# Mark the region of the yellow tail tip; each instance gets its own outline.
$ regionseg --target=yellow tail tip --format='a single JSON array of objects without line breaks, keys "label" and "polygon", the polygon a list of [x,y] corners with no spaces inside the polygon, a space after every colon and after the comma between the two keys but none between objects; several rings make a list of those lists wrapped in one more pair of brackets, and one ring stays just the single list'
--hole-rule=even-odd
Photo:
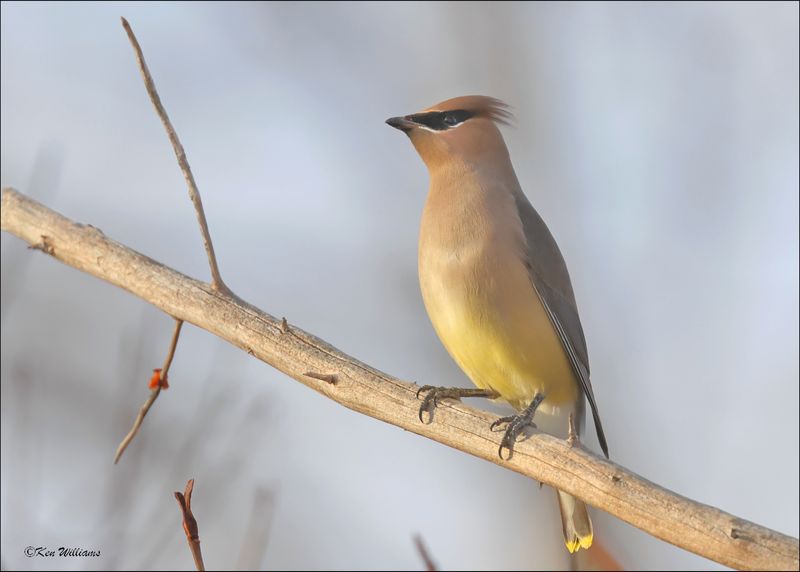
[{"label": "yellow tail tip", "polygon": [[566,541],[565,543],[568,550],[571,554],[576,552],[579,549],[580,545],[578,540],[577,539],[573,541]]},{"label": "yellow tail tip", "polygon": [[567,548],[570,553],[576,553],[580,548],[587,549],[592,546],[593,537],[592,535],[588,535],[580,538],[577,537],[565,542]]}]

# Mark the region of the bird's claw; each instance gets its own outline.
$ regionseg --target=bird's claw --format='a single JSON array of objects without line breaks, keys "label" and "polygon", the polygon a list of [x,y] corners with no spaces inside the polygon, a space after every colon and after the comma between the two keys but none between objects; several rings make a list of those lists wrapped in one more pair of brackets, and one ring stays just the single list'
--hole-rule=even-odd
[{"label": "bird's claw", "polygon": [[447,388],[426,385],[419,388],[415,396],[419,399],[420,395],[425,392],[427,393],[424,397],[419,409],[418,414],[420,422],[426,423],[423,417],[424,412],[428,412],[428,424],[432,422],[433,416],[433,412],[438,405],[440,399],[446,391]]},{"label": "bird's claw", "polygon": [[428,391],[435,388],[435,386],[428,385],[424,385],[419,388],[416,393],[416,398],[419,399],[420,394],[425,391]]},{"label": "bird's claw", "polygon": [[513,415],[509,416],[501,417],[494,421],[490,426],[490,430],[494,432],[503,430],[502,428],[498,429],[496,428],[501,425],[509,423],[517,416]]},{"label": "bird's claw", "polygon": [[476,389],[439,387],[436,386],[426,385],[419,388],[417,392],[417,399],[424,392],[426,392],[419,410],[418,416],[421,422],[425,423],[423,416],[424,411],[429,413],[428,424],[432,421],[434,411],[442,399],[449,398],[458,400],[464,397],[488,397],[489,395],[486,390]]},{"label": "bird's claw", "polygon": [[[503,460],[510,460],[513,454],[514,444],[518,441],[520,436],[524,436],[524,430],[529,427],[537,428],[536,424],[532,421],[531,416],[524,414],[502,417],[493,422],[490,427],[490,431],[501,431],[503,428],[497,428],[501,425],[507,424],[498,452],[499,457]],[[508,450],[508,456],[504,458],[503,453],[504,448]]]}]

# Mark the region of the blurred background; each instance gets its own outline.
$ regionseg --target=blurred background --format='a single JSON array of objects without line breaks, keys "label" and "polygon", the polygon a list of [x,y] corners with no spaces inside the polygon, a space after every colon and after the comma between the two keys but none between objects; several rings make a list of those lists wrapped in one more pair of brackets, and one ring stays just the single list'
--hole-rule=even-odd
[{"label": "blurred background", "polygon": [[[593,381],[613,460],[669,489],[796,537],[798,531],[798,3],[579,3],[50,4],[2,3],[1,144],[2,182],[186,274],[207,280],[207,264],[191,203],[168,141],[149,102],[119,17],[127,16],[140,40],[160,94],[187,152],[203,197],[223,276],[241,297],[378,368],[419,384],[470,385],[437,340],[423,309],[416,276],[416,234],[427,187],[427,172],[405,137],[382,122],[457,95],[477,93],[497,96],[515,107],[516,126],[504,130],[521,183],[560,244],[570,269],[589,347]],[[151,369],[162,365],[173,321],[136,298],[27,248],[19,239],[2,234],[2,564],[4,569],[193,569],[173,493],[196,477],[194,506],[207,567],[249,569],[423,569],[412,536],[419,533],[441,569],[569,569],[553,493],[522,476],[343,408],[203,331],[186,325],[170,374],[171,389],[161,396],[118,466],[113,454],[146,397]],[[718,565],[662,542],[595,510],[595,538],[628,569],[721,569]],[[101,550],[101,558],[26,558],[27,545]]]}]

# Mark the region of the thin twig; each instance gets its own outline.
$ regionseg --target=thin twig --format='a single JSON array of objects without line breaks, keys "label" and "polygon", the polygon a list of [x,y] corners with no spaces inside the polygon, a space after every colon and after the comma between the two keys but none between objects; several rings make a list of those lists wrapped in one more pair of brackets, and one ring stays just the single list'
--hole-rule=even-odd
[{"label": "thin twig", "polygon": [[176,319],[176,321],[167,356],[162,369],[162,378],[166,378],[174,356],[183,323],[182,319]]},{"label": "thin twig", "polygon": [[414,535],[414,542],[418,552],[425,566],[425,570],[428,572],[436,572],[437,568],[435,563],[430,556],[428,551],[420,534]]},{"label": "thin twig", "polygon": [[335,386],[338,382],[338,378],[336,374],[325,374],[313,372],[304,372],[305,376],[315,379],[323,381]]},{"label": "thin twig", "polygon": [[182,511],[183,526],[187,539],[195,564],[197,571],[205,571],[201,550],[198,527],[197,522],[192,512],[191,503],[194,483],[194,479],[190,479],[187,483],[184,494],[176,491],[174,495]]},{"label": "thin twig", "polygon": [[[661,539],[733,568],[762,570],[799,568],[798,540],[669,491],[616,464],[598,456],[581,447],[570,447],[566,441],[541,433],[516,445],[512,461],[499,461],[497,451],[500,437],[488,429],[497,416],[457,403],[443,403],[437,411],[436,422],[424,426],[417,418],[420,402],[415,398],[418,387],[370,367],[294,325],[288,334],[283,333],[280,320],[239,299],[222,295],[205,283],[182,274],[116,242],[92,226],[78,224],[14,190],[3,189],[0,211],[0,227],[30,244],[37,244],[43,235],[51,237],[55,259],[129,291],[172,316],[188,321],[244,350],[309,387],[351,409],[437,441],[528,476],[577,497]],[[337,371],[348,383],[335,385],[303,375],[307,372]]]},{"label": "thin twig", "polygon": [[142,50],[128,21],[123,17],[121,21],[136,54],[136,58],[149,96],[154,107],[164,126],[187,184],[190,198],[195,208],[209,262],[212,278],[212,285],[216,290],[230,294],[230,290],[223,281],[219,270],[200,194],[196,184],[183,147],[162,103],[144,57]]},{"label": "thin twig", "polygon": [[140,410],[134,423],[132,428],[117,448],[114,463],[117,464],[122,455],[138,432],[144,419],[147,414],[167,382],[168,378],[168,372],[172,362],[183,323],[182,319],[175,319],[175,326],[168,353],[162,368],[159,372],[159,382],[151,391],[150,395]]}]

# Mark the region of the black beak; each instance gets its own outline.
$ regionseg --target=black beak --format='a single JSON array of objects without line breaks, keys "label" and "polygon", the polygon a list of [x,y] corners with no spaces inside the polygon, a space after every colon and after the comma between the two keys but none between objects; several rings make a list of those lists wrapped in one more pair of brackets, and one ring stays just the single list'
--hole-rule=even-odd
[{"label": "black beak", "polygon": [[392,127],[402,131],[407,132],[415,127],[415,123],[405,117],[393,117],[386,120],[386,123]]}]

